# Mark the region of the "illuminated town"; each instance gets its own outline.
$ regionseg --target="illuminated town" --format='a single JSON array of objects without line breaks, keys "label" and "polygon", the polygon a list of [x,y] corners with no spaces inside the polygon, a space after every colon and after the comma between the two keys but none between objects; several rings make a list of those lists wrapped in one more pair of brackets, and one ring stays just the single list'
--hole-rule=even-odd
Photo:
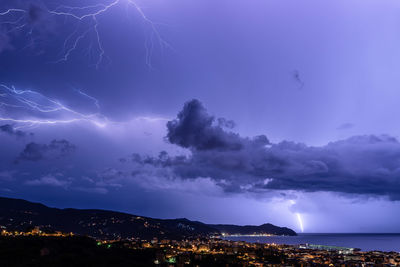
[{"label": "illuminated town", "polygon": [[[251,243],[238,241],[229,241],[214,237],[179,240],[158,239],[142,240],[137,238],[110,240],[96,240],[92,238],[79,236],[69,233],[56,232],[47,234],[36,227],[30,232],[9,232],[3,229],[1,233],[1,245],[12,239],[24,242],[31,239],[43,242],[49,239],[53,242],[73,242],[68,245],[81,242],[81,238],[85,239],[98,253],[109,253],[118,255],[123,252],[128,256],[136,255],[133,259],[130,266],[230,266],[355,266],[400,266],[400,253],[394,252],[383,252],[377,251],[363,252],[358,249],[339,247],[306,244],[297,246],[270,244]],[[52,254],[52,247],[37,248],[39,258],[44,258]],[[134,258],[139,255],[145,256],[145,258]],[[90,245],[86,245],[89,250]]]}]

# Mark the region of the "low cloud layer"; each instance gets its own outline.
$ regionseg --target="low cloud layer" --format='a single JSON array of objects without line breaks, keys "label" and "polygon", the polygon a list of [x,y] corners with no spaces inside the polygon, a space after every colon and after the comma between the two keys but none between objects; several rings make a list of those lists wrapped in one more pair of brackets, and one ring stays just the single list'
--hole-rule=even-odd
[{"label": "low cloud layer", "polygon": [[39,161],[44,160],[59,159],[69,155],[75,151],[76,149],[75,145],[71,144],[68,140],[52,140],[49,145],[45,144],[40,144],[33,142],[26,145],[24,149],[16,159],[16,163],[23,161]]},{"label": "low cloud layer", "polygon": [[392,200],[400,200],[400,143],[396,138],[385,135],[370,135],[356,136],[319,147],[308,146],[304,144],[287,141],[273,144],[263,135],[252,138],[242,137],[228,129],[221,126],[215,118],[209,114],[202,104],[197,99],[186,103],[175,120],[170,121],[167,125],[168,131],[167,140],[171,143],[190,150],[191,154],[187,156],[171,156],[166,152],[161,152],[158,157],[151,157],[134,154],[129,160],[134,163],[135,169],[131,175],[136,177],[155,176],[161,176],[171,179],[179,178],[184,179],[210,178],[228,192],[261,192],[272,190],[298,190],[308,192],[315,192],[322,191],[352,194],[379,196],[385,196]]},{"label": "low cloud layer", "polygon": [[70,180],[64,180],[62,174],[57,174],[55,175],[49,174],[47,175],[46,175],[37,179],[29,180],[25,182],[26,185],[33,186],[47,186],[60,187],[64,187],[68,186],[71,182]]}]

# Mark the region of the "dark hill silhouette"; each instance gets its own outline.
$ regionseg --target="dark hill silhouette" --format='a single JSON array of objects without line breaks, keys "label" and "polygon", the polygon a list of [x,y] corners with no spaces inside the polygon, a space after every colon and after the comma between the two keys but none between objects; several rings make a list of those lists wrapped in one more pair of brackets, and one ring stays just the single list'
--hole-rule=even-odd
[{"label": "dark hill silhouette", "polygon": [[65,209],[51,208],[39,203],[33,203],[25,200],[6,198],[0,198],[0,227],[7,229],[9,231],[26,231],[36,226],[45,231],[59,231],[67,233],[71,232],[76,234],[89,236],[102,239],[128,238],[132,238],[150,239],[156,237],[160,239],[179,239],[193,237],[216,235],[222,232],[232,234],[266,233],[280,235],[297,235],[292,229],[278,227],[271,224],[266,224],[259,226],[212,225],[190,220],[184,218],[178,219],[157,219],[118,212],[104,210],[86,209]]},{"label": "dark hill silhouette", "polygon": [[208,225],[218,230],[222,233],[233,234],[239,234],[244,235],[259,234],[264,233],[262,234],[284,235],[296,235],[296,233],[292,230],[288,228],[284,227],[280,227],[267,223],[268,224],[263,224],[259,226],[247,225],[243,226],[218,224],[214,225]]}]

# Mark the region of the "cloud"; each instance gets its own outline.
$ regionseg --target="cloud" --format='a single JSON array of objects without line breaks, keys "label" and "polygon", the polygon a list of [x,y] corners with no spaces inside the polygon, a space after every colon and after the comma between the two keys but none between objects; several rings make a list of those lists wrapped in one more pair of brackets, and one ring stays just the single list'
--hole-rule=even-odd
[{"label": "cloud", "polygon": [[71,184],[71,181],[62,179],[62,175],[60,174],[52,175],[54,174],[48,174],[38,179],[30,180],[26,181],[25,184],[31,186],[42,186],[44,185],[56,187],[65,187]]},{"label": "cloud", "polygon": [[[13,126],[9,124],[5,124],[0,126],[0,132],[7,133],[5,134],[16,136],[17,138],[22,137],[24,137],[28,134],[25,132],[20,130],[16,130]],[[29,135],[33,136],[33,133],[29,133]]]},{"label": "cloud", "polygon": [[108,168],[104,170],[97,173],[96,180],[92,182],[98,187],[109,187],[118,188],[122,187],[122,183],[125,179],[127,175],[124,171],[117,170],[114,168]]},{"label": "cloud", "polygon": [[109,192],[106,188],[100,187],[87,188],[85,187],[77,187],[73,189],[75,190],[88,193],[105,194],[107,194]]},{"label": "cloud", "polygon": [[0,171],[0,182],[7,182],[14,181],[14,176],[15,172],[13,171]]},{"label": "cloud", "polygon": [[218,118],[218,125],[222,127],[228,128],[229,129],[233,129],[236,125],[236,123],[232,120],[228,120],[224,118]]},{"label": "cloud", "polygon": [[355,125],[351,123],[344,123],[340,125],[335,129],[340,130],[347,130],[355,127]]},{"label": "cloud", "polygon": [[[182,111],[178,114],[177,119],[168,122],[167,127],[168,131],[167,138],[170,143],[178,145],[185,148],[208,151],[208,150],[231,151],[240,150],[248,143],[254,141],[242,138],[236,133],[225,131],[220,124],[233,126],[234,124],[223,119],[219,119],[219,123],[217,124],[214,117],[209,115],[199,100],[193,100],[186,103]],[[264,136],[259,136],[255,142],[260,142],[261,145],[269,143],[268,139]]]},{"label": "cloud", "polygon": [[253,138],[242,137],[224,129],[216,123],[197,99],[186,103],[176,119],[167,123],[168,132],[167,139],[170,143],[189,149],[191,153],[185,156],[171,156],[166,152],[161,152],[158,157],[152,157],[133,154],[127,161],[133,162],[134,169],[131,173],[133,177],[149,177],[153,176],[164,177],[168,179],[187,179],[210,178],[227,192],[265,192],[273,190],[294,190],[308,192],[318,192],[323,191],[330,192],[388,197],[392,200],[400,200],[400,143],[396,138],[385,135],[372,135],[356,136],[317,147],[308,146],[304,144],[287,141],[274,144],[270,143],[264,135]]},{"label": "cloud", "polygon": [[37,161],[55,159],[59,159],[67,156],[74,152],[76,149],[75,145],[71,144],[68,140],[52,140],[49,145],[45,144],[40,144],[32,142],[26,145],[24,150],[20,154],[16,160],[17,163],[21,161]]}]

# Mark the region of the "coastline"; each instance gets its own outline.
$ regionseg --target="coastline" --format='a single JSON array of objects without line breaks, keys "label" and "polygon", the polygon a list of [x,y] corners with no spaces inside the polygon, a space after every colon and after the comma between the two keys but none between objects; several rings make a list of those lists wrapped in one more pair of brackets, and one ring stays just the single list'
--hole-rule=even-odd
[{"label": "coastline", "polygon": [[296,236],[227,236],[221,237],[225,240],[238,241],[243,241],[251,243],[275,244],[286,245],[294,245],[309,244],[327,246],[333,246],[349,248],[358,248],[362,251],[382,251],[389,252],[391,251],[400,252],[400,234],[398,233],[391,234],[385,233],[369,233],[367,234],[359,233],[300,233]]}]

